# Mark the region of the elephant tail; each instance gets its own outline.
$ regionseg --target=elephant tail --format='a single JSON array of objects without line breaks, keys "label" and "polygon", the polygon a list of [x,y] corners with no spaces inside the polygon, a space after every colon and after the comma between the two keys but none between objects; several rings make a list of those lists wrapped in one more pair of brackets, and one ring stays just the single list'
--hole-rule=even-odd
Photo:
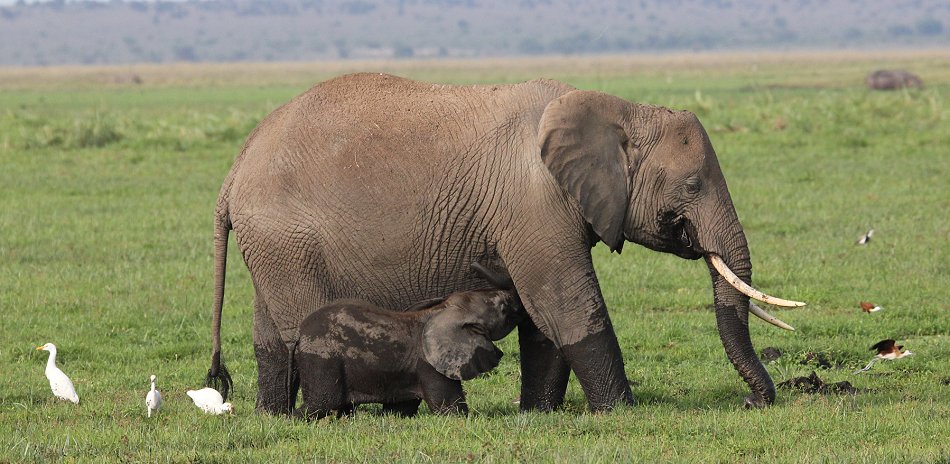
[{"label": "elephant tail", "polygon": [[215,214],[214,239],[214,295],[212,321],[212,342],[213,348],[212,363],[207,375],[205,385],[214,388],[220,392],[226,401],[232,384],[231,377],[226,367],[221,360],[221,342],[220,338],[221,320],[224,296],[228,241],[231,224],[225,195],[221,195]]}]

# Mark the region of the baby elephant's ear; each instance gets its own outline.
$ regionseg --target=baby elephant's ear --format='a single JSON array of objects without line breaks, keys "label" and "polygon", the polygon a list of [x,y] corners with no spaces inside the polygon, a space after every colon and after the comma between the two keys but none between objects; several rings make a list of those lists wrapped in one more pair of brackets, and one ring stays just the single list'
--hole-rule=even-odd
[{"label": "baby elephant's ear", "polygon": [[496,367],[504,353],[496,347],[472,315],[458,308],[450,307],[434,315],[425,325],[423,333],[423,354],[427,362],[440,373],[453,380],[469,380]]}]

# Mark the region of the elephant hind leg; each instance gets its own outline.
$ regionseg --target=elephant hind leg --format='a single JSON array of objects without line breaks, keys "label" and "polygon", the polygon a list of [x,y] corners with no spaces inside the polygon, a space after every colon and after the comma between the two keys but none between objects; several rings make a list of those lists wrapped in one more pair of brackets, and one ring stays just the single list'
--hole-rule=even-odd
[{"label": "elephant hind leg", "polygon": [[255,354],[258,366],[258,391],[256,409],[260,411],[275,414],[287,414],[292,413],[297,394],[296,379],[292,378],[293,374],[290,353],[266,307],[259,296],[255,301],[253,337]]},{"label": "elephant hind leg", "polygon": [[[255,354],[258,365],[258,394],[256,407],[258,411],[274,414],[286,414],[292,411],[294,403],[290,401],[291,393],[288,389],[287,381],[289,373],[286,366],[288,355],[286,348],[280,347],[273,349],[255,344]],[[295,388],[292,396],[297,397]]]}]

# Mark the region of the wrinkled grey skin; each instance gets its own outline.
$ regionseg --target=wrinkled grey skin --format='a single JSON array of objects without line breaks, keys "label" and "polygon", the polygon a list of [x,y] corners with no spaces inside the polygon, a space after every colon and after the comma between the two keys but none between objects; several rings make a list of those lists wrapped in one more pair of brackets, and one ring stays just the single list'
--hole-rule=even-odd
[{"label": "wrinkled grey skin", "polygon": [[922,80],[916,75],[904,70],[877,70],[866,76],[866,84],[868,88],[876,90],[893,90],[908,87],[912,87],[922,89],[923,85]]},{"label": "wrinkled grey skin", "polygon": [[[591,261],[590,250],[599,240],[618,253],[626,240],[691,260],[717,253],[740,278],[751,284],[751,262],[746,241],[712,145],[701,123],[692,113],[633,103],[598,92],[577,90],[557,81],[538,80],[512,85],[437,85],[380,74],[354,74],[323,82],[273,112],[252,132],[222,186],[215,215],[215,290],[211,379],[222,375],[219,334],[228,230],[233,230],[256,289],[253,338],[258,364],[258,408],[270,412],[287,412],[287,358],[305,309],[343,298],[358,298],[382,307],[399,308],[427,299],[484,285],[465,270],[477,260],[511,275],[529,317],[518,326],[522,375],[521,407],[525,410],[550,410],[562,404],[570,370],[575,373],[593,411],[633,402],[620,350]],[[709,261],[719,334],[729,359],[751,388],[747,406],[764,406],[775,400],[774,384],[753,350],[748,327],[748,300],[714,271]]]},{"label": "wrinkled grey skin", "polygon": [[429,308],[406,312],[383,309],[360,300],[343,300],[321,307],[305,318],[300,327],[299,340],[293,355],[303,397],[303,414],[310,418],[324,417],[332,412],[345,413],[360,403],[382,403],[385,410],[408,416],[414,415],[423,398],[433,412],[441,414],[464,414],[468,411],[461,383],[494,368],[504,354],[491,342],[502,338],[512,331],[524,314],[516,295],[506,290],[481,290],[455,293]]}]

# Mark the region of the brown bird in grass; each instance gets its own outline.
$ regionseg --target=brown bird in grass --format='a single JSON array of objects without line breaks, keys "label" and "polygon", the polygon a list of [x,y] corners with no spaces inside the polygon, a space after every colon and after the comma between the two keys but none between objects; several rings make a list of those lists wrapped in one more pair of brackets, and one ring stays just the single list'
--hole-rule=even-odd
[{"label": "brown bird in grass", "polygon": [[878,360],[892,360],[901,358],[913,354],[910,350],[903,351],[903,345],[896,345],[896,341],[892,339],[886,339],[877,343],[869,349],[873,351],[876,350],[877,354],[864,368],[854,372],[855,374],[869,370]]},{"label": "brown bird in grass", "polygon": [[883,308],[870,302],[862,301],[859,303],[863,312],[869,313],[879,311],[883,309]]}]

